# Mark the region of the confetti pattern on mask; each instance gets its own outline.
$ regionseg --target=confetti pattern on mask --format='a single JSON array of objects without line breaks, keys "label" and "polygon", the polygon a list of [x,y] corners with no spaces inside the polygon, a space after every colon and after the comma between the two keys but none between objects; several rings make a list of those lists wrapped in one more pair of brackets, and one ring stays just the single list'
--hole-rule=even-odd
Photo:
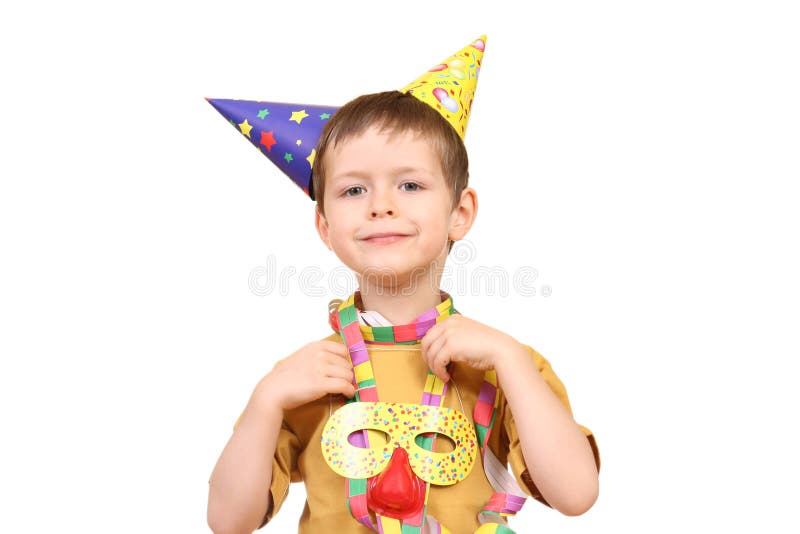
[{"label": "confetti pattern on mask", "polygon": [[[323,456],[330,467],[340,475],[351,478],[368,478],[379,474],[387,465],[395,448],[401,447],[407,451],[411,468],[418,477],[427,482],[438,485],[452,485],[464,479],[470,473],[476,458],[478,446],[474,429],[466,415],[455,409],[404,403],[362,402],[348,404],[336,411],[324,427],[321,441]],[[415,440],[418,435],[433,432],[449,437],[456,447],[450,452],[433,452],[418,446]],[[382,431],[390,436],[386,443],[367,448],[354,446],[347,440],[351,433],[366,429]]]}]

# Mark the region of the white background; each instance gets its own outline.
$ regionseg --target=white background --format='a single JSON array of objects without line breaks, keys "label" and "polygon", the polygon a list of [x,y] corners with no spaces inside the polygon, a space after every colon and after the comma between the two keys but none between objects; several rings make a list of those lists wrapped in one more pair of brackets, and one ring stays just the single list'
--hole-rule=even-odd
[{"label": "white background", "polygon": [[[320,283],[320,295],[304,294],[293,276],[286,291],[258,297],[248,286],[249,273],[273,256],[278,270],[318,267],[328,274],[341,265],[315,236],[312,203],[222,119],[203,97],[341,104],[360,93],[398,88],[485,32],[487,49],[467,137],[472,181],[481,199],[478,218],[469,239],[476,256],[462,269],[535,267],[552,296],[472,290],[453,293],[460,312],[513,334],[548,357],[568,388],[577,420],[595,430],[603,459],[600,499],[586,515],[572,519],[530,502],[514,523],[519,532],[675,532],[726,531],[797,532],[798,493],[796,360],[800,355],[800,262],[797,251],[800,105],[798,14],[792,2],[588,2],[528,3],[525,14],[500,2],[298,3],[46,2],[4,7],[0,20],[2,121],[0,125],[0,403],[2,414],[0,530],[7,532],[204,532],[208,476],[256,382],[275,362],[309,341],[327,336],[326,303],[344,295]],[[304,493],[299,484],[268,532],[294,532]]]}]

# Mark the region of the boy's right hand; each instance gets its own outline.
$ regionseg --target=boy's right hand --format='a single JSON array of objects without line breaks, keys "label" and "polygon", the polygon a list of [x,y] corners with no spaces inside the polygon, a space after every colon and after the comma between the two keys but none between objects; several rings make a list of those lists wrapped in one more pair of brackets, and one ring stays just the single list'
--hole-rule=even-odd
[{"label": "boy's right hand", "polygon": [[277,362],[273,368],[259,383],[256,388],[256,394],[262,399],[277,403],[282,410],[289,410],[317,399],[327,394],[342,394],[351,398],[355,393],[353,369],[348,356],[348,349],[340,342],[322,340],[309,343],[287,357]]}]

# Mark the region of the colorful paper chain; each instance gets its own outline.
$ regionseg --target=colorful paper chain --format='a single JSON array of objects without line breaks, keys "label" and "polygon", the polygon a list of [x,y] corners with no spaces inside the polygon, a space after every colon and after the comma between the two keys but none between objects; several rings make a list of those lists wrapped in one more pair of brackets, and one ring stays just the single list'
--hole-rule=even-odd
[{"label": "colorful paper chain", "polygon": [[[329,321],[333,329],[339,333],[348,349],[354,370],[356,391],[354,397],[346,402],[379,402],[373,370],[366,345],[416,344],[434,325],[459,312],[454,309],[451,296],[444,292],[445,299],[438,305],[419,316],[411,324],[391,326],[368,326],[359,324],[355,303],[361,294],[357,291],[330,313]],[[377,524],[372,523],[367,505],[367,479],[346,479],[347,505],[352,516],[367,527],[385,534],[424,534],[423,527],[427,520],[428,532],[447,534],[448,530],[433,518],[425,515],[430,484],[426,484],[425,504],[420,515],[402,521],[376,514]],[[513,481],[504,466],[500,465],[487,446],[496,415],[499,396],[495,370],[488,370],[485,374],[473,415],[474,422],[488,480],[503,478]],[[513,516],[522,508],[526,498],[512,494],[496,491],[478,515]],[[422,398],[421,405],[440,407],[446,394],[448,383],[442,381],[429,370]],[[513,534],[513,530],[502,524],[491,522],[480,526],[476,534],[494,533]],[[354,436],[354,446],[368,447],[368,436],[365,430]],[[423,439],[423,447],[432,451],[435,435]]]}]

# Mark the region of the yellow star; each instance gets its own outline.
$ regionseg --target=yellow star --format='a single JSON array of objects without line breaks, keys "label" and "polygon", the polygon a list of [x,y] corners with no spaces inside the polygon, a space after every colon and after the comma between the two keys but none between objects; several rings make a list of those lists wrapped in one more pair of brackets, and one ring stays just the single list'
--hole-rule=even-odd
[{"label": "yellow star", "polygon": [[238,124],[242,134],[250,138],[250,132],[252,128],[252,127],[248,122],[246,118],[243,123]]},{"label": "yellow star", "polygon": [[312,149],[312,151],[310,155],[306,158],[312,168],[313,168],[313,165],[315,157],[315,149]]},{"label": "yellow star", "polygon": [[291,115],[290,121],[294,121],[300,124],[303,119],[309,116],[308,115],[305,111],[306,110],[302,110],[298,111],[292,112],[292,117]]},{"label": "yellow star", "polygon": [[296,145],[299,146],[302,144],[302,140],[298,139],[297,141],[296,139]]}]

